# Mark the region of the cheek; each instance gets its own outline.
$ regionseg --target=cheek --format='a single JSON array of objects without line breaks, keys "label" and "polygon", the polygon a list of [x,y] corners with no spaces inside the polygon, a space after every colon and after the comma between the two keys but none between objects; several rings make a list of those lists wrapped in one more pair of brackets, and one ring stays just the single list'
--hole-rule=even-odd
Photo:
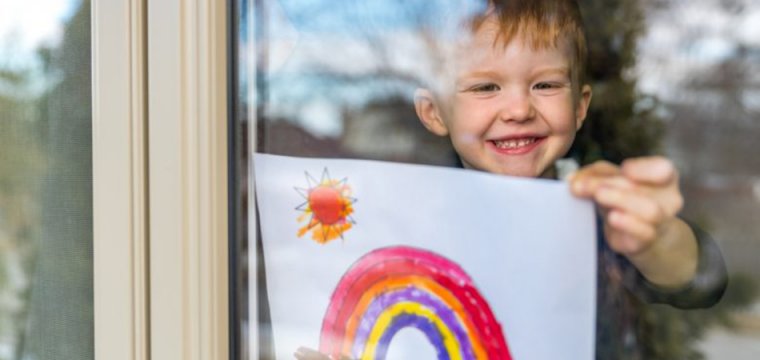
[{"label": "cheek", "polygon": [[459,148],[469,148],[478,144],[480,140],[475,134],[466,132],[461,132],[457,134],[452,134],[452,142]]},{"label": "cheek", "polygon": [[555,161],[565,155],[569,151],[573,144],[575,139],[575,131],[574,127],[569,127],[556,137],[555,150],[552,151]]},{"label": "cheek", "polygon": [[472,122],[468,121],[468,119],[458,118],[448,125],[451,130],[449,135],[453,144],[459,147],[464,146],[468,146],[476,142],[478,138],[478,130],[474,128]]},{"label": "cheek", "polygon": [[548,101],[542,105],[542,109],[546,109],[545,115],[549,122],[554,132],[559,135],[572,135],[573,137],[577,129],[576,116],[576,110],[573,106],[571,99],[569,97],[566,99],[552,99],[556,101]]},{"label": "cheek", "polygon": [[462,144],[468,144],[477,142],[480,137],[484,134],[489,125],[482,121],[482,116],[476,108],[470,107],[460,107],[453,113],[452,120],[449,124],[450,129],[452,130],[451,135],[453,141]]},{"label": "cheek", "polygon": [[491,124],[492,116],[488,116],[494,113],[490,108],[490,104],[483,102],[460,102],[453,113],[454,115],[452,118],[456,124],[461,130],[471,132],[484,132]]}]

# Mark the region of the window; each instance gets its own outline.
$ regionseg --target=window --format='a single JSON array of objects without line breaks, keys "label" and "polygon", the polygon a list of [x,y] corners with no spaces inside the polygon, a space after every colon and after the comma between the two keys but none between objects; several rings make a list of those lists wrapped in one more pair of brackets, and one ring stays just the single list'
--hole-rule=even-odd
[{"label": "window", "polygon": [[3,1],[0,31],[0,118],[0,242],[2,256],[0,264],[0,359],[52,359],[65,358],[90,359],[94,358],[93,314],[92,143],[90,35],[90,1],[41,1],[21,2]]},{"label": "window", "polygon": [[[758,270],[753,257],[760,249],[756,220],[760,212],[760,164],[756,162],[754,139],[758,137],[758,43],[750,34],[755,33],[754,21],[760,10],[749,1],[653,2],[601,1],[581,2],[587,27],[589,54],[588,78],[595,91],[589,116],[569,155],[583,165],[602,158],[618,163],[627,157],[662,154],[673,160],[681,174],[681,188],[687,201],[683,215],[716,237],[730,272],[730,284],[721,302],[709,310],[689,311],[636,303],[634,322],[628,325],[638,344],[636,349],[623,349],[624,354],[649,358],[683,358],[699,353],[709,358],[749,358],[758,351]],[[420,124],[413,108],[413,92],[435,73],[430,59],[445,48],[432,46],[451,34],[434,31],[445,20],[446,8],[457,2],[401,1],[366,2],[242,0],[235,2],[234,83],[234,131],[238,171],[232,174],[237,180],[234,214],[241,232],[234,238],[236,279],[232,295],[238,299],[233,327],[241,344],[234,350],[243,358],[253,358],[267,347],[267,309],[256,306],[264,289],[251,264],[263,264],[256,251],[256,216],[250,185],[250,153],[257,152],[305,157],[350,158],[455,166],[458,161],[447,140],[430,135]]]}]

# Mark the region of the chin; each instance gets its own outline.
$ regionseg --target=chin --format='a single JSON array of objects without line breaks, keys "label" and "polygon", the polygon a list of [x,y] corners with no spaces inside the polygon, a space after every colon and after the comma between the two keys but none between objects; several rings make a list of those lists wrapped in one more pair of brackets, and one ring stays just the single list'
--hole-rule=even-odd
[{"label": "chin", "polygon": [[531,172],[504,172],[503,175],[513,176],[516,177],[531,178],[535,178],[539,177],[539,176]]},{"label": "chin", "polygon": [[516,177],[532,178],[536,178],[541,175],[533,169],[523,169],[511,167],[504,167],[502,168],[494,169],[495,171],[486,170],[487,172]]},{"label": "chin", "polygon": [[505,164],[475,164],[481,166],[475,166],[463,160],[462,161],[464,168],[495,174],[518,177],[529,178],[537,178],[542,176],[544,171],[540,171],[533,166],[520,166]]}]

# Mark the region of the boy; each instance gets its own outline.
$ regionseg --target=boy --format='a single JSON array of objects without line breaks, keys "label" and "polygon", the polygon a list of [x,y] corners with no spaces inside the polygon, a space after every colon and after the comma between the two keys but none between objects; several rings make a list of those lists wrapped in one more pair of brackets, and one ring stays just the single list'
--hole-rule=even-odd
[{"label": "boy", "polygon": [[[487,10],[472,21],[470,36],[458,45],[451,76],[441,76],[434,90],[418,89],[415,94],[415,108],[420,121],[431,133],[448,137],[465,168],[513,176],[553,178],[557,176],[555,162],[564,156],[574,141],[575,133],[583,124],[592,96],[591,87],[584,83],[583,70],[585,63],[586,44],[578,5],[572,0],[490,0]],[[726,286],[724,265],[715,245],[705,234],[694,230],[676,215],[684,204],[678,185],[678,173],[669,160],[659,157],[628,159],[620,167],[606,162],[598,162],[580,169],[569,178],[570,189],[576,196],[592,199],[599,207],[604,237],[600,244],[600,263],[597,358],[619,358],[631,354],[623,343],[624,331],[619,323],[630,321],[619,317],[621,300],[609,289],[615,287],[616,278],[635,294],[646,301],[666,303],[682,308],[707,307],[717,302]],[[301,359],[327,358],[309,349],[299,349],[295,356]]]},{"label": "boy", "polygon": [[[578,5],[572,0],[491,0],[487,11],[472,22],[472,35],[459,46],[449,86],[438,86],[438,92],[420,88],[415,95],[415,106],[419,119],[429,131],[440,136],[448,136],[464,167],[493,173],[529,177],[556,177],[555,162],[563,157],[573,143],[575,133],[583,124],[592,96],[591,87],[584,83],[583,70],[585,63],[586,44]],[[601,323],[620,310],[610,303],[620,302],[609,298],[610,277],[621,276],[627,288],[644,300],[665,303],[683,308],[706,307],[718,302],[726,286],[725,268],[719,251],[707,235],[695,230],[676,216],[683,204],[678,182],[678,173],[670,161],[660,156],[626,160],[620,167],[607,162],[598,162],[580,169],[569,177],[570,190],[577,196],[591,199],[598,205],[605,240],[601,244],[599,304],[599,335],[608,327]],[[597,357],[620,356],[618,349],[607,355],[598,352]]]}]

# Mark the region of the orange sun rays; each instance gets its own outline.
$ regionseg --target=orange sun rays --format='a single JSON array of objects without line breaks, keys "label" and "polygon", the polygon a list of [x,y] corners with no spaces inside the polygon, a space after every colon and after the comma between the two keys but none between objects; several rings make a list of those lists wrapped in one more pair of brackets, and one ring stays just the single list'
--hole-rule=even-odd
[{"label": "orange sun rays", "polygon": [[351,197],[351,188],[347,183],[348,177],[341,180],[330,179],[329,171],[325,168],[319,181],[313,178],[309,173],[305,172],[308,188],[294,188],[304,198],[305,202],[299,205],[296,210],[304,212],[297,218],[298,222],[306,221],[306,225],[299,229],[297,235],[301,237],[311,230],[311,238],[318,243],[324,244],[339,237],[343,239],[343,233],[351,229],[355,222],[351,216],[356,199]]}]

